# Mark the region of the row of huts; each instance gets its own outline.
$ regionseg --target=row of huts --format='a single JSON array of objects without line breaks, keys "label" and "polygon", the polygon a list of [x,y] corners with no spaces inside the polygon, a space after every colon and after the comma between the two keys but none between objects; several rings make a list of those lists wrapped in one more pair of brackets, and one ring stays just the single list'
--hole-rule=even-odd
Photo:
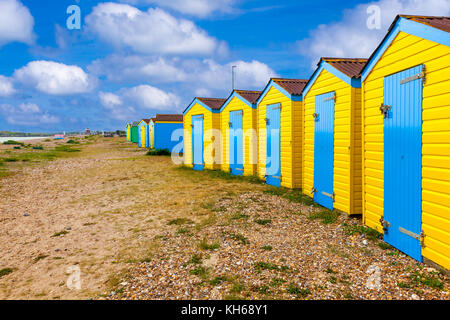
[{"label": "row of huts", "polygon": [[[183,115],[179,114],[158,114],[154,117],[149,119],[142,119],[141,121],[137,122],[128,123],[126,128],[127,136],[127,140],[137,144],[141,148],[149,148],[158,150],[167,149],[171,152],[177,144],[182,143],[183,133]],[[179,151],[180,153],[184,152],[182,146]]]},{"label": "row of huts", "polygon": [[383,233],[385,241],[419,261],[427,260],[450,270],[450,18],[398,15],[386,35],[369,59],[321,58],[310,79],[271,79],[262,91],[233,90],[228,98],[195,98],[183,113],[184,137],[184,162],[195,170],[218,169],[237,175],[257,175],[271,185],[300,189],[321,205],[331,210],[336,209],[351,215],[362,214],[364,224]]}]

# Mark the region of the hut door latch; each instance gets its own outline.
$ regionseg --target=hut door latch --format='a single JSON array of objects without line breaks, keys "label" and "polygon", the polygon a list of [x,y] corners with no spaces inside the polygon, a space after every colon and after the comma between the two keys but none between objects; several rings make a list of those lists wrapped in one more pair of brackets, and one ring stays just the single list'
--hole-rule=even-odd
[{"label": "hut door latch", "polygon": [[388,113],[391,109],[391,106],[389,105],[385,105],[383,102],[380,107],[380,110],[385,120],[386,119],[388,118]]},{"label": "hut door latch", "polygon": [[419,241],[420,241],[421,247],[424,247],[424,239],[425,235],[423,231],[422,230],[420,234],[417,234],[411,231],[405,229],[401,227],[399,227],[398,230],[402,233],[407,235]]}]

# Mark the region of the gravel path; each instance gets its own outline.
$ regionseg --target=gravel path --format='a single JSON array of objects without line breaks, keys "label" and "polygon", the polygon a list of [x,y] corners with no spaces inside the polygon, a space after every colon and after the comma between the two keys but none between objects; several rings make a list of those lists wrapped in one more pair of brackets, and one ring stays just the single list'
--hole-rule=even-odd
[{"label": "gravel path", "polygon": [[376,234],[362,227],[358,220],[341,215],[332,223],[323,223],[321,219],[312,219],[311,214],[317,213],[320,209],[289,201],[281,197],[261,192],[251,192],[221,200],[212,208],[213,214],[202,227],[196,227],[188,221],[175,221],[170,232],[163,232],[159,237],[159,250],[150,261],[137,264],[117,288],[108,295],[107,299],[449,299],[449,281],[445,275],[432,268],[420,264],[381,241]]}]

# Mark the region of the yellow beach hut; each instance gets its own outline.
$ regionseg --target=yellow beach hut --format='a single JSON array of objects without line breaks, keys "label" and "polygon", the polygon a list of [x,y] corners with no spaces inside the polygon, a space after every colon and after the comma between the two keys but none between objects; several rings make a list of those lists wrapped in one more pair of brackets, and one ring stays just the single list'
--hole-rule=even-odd
[{"label": "yellow beach hut", "polygon": [[257,124],[256,120],[257,112],[257,107],[256,102],[261,94],[261,91],[234,90],[220,109],[220,126],[222,134],[222,170],[229,172],[234,175],[255,175],[257,164]]},{"label": "yellow beach hut", "polygon": [[154,127],[156,118],[154,117],[150,119],[149,126],[149,132],[150,148],[153,149],[154,149]]},{"label": "yellow beach hut", "polygon": [[220,109],[227,99],[211,98],[202,98],[196,97],[186,109],[183,113],[184,139],[184,157],[185,165],[193,167],[194,170],[213,169],[220,169],[221,165],[221,150],[220,115]]},{"label": "yellow beach hut", "polygon": [[362,134],[363,220],[366,225],[384,233],[385,241],[419,261],[431,261],[447,269],[450,269],[450,33],[450,18],[399,15],[392,24],[385,38],[374,52],[362,72]]},{"label": "yellow beach hut", "polygon": [[315,71],[303,91],[303,162],[302,166],[303,174],[302,190],[306,194],[314,198],[314,201],[331,210],[337,209],[348,214],[362,214],[361,167],[361,78],[360,74],[367,61],[366,59],[331,58],[321,58]]},{"label": "yellow beach hut", "polygon": [[302,179],[301,174],[302,150],[302,92],[308,80],[300,79],[290,79],[272,78],[269,82],[256,102],[257,106],[258,148],[258,161],[257,170],[260,178],[265,179],[267,184],[292,188],[300,188]]},{"label": "yellow beach hut", "polygon": [[141,148],[148,148],[150,147],[149,138],[149,127],[150,119],[143,119],[139,122],[138,126],[139,130],[138,129],[138,134],[139,138],[138,139],[138,146]]}]

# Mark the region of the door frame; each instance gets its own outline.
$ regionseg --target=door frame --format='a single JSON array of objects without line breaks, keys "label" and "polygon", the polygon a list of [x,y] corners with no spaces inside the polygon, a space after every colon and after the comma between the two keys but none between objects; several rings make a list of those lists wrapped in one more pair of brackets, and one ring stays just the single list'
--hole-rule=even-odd
[{"label": "door frame", "polygon": [[[192,161],[193,169],[201,171],[204,170],[205,165],[204,160],[204,116],[205,115],[202,114],[198,115],[192,115],[191,118],[192,138]],[[202,124],[201,145],[202,149],[201,153],[202,157],[202,164],[196,164],[194,163],[195,155],[195,145],[194,147],[195,137],[194,133],[195,129],[194,122],[195,119],[201,119]]]}]

